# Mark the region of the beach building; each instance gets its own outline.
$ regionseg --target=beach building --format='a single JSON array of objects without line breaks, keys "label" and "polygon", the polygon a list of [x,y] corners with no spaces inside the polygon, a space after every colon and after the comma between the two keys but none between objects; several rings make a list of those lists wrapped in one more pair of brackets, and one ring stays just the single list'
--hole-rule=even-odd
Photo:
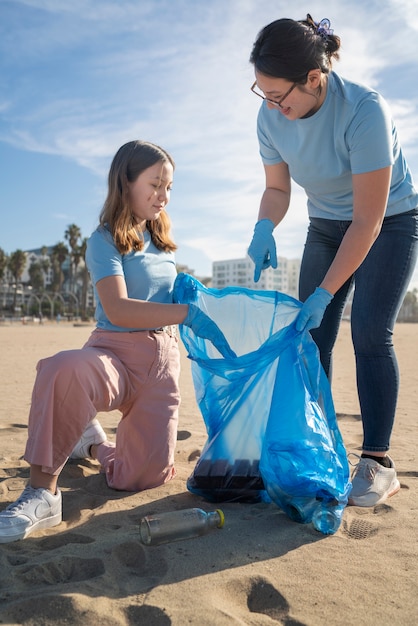
[{"label": "beach building", "polygon": [[269,268],[261,273],[260,279],[256,284],[254,281],[254,262],[247,256],[246,258],[216,261],[212,265],[212,288],[221,289],[228,286],[236,286],[253,289],[268,290],[274,290],[282,292],[297,298],[298,294],[298,284],[301,259],[288,259],[284,257],[278,257],[278,265],[277,269]]}]

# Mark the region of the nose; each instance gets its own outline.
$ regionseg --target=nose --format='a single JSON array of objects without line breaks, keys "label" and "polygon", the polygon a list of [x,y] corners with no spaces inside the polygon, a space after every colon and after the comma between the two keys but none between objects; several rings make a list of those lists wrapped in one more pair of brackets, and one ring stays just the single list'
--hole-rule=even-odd
[{"label": "nose", "polygon": [[279,104],[274,104],[269,101],[267,101],[267,108],[271,110],[274,109],[281,108]]},{"label": "nose", "polygon": [[267,106],[271,111],[271,109],[275,109],[275,110],[284,108],[282,105],[283,99],[279,100],[281,101],[276,102],[266,99]]},{"label": "nose", "polygon": [[169,190],[165,188],[161,188],[158,192],[158,200],[162,203],[167,204],[169,200],[169,194],[170,194]]}]

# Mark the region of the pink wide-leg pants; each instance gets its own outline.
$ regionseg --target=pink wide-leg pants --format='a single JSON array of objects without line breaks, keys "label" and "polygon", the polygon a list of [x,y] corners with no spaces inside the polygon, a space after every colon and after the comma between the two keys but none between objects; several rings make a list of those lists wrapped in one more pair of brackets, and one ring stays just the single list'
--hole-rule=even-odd
[{"label": "pink wide-leg pants", "polygon": [[139,491],[163,484],[175,476],[174,460],[180,399],[179,386],[180,362],[177,338],[164,331],[113,332],[96,329],[82,349],[63,351],[39,361],[29,417],[28,436],[25,458],[29,463],[42,466],[44,473],[59,474],[87,425],[98,413],[118,409],[123,413],[116,432],[116,444],[106,442],[98,447],[97,455],[110,487],[121,490]]}]

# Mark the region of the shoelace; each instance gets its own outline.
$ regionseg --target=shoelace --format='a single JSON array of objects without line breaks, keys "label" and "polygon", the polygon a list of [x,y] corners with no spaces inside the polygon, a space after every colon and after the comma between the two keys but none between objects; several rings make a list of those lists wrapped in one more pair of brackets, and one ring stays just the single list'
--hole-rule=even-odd
[{"label": "shoelace", "polygon": [[11,511],[12,512],[20,510],[33,496],[36,489],[28,485],[24,490],[20,496],[17,501],[7,507],[7,511]]},{"label": "shoelace", "polygon": [[[347,454],[347,458],[349,465],[351,465],[354,469],[353,468],[351,479],[357,474],[359,466],[361,460],[361,456],[353,452],[351,452]],[[350,457],[354,457],[355,461],[353,462]]]},{"label": "shoelace", "polygon": [[[350,465],[356,467],[358,466],[362,457],[358,454],[353,452],[351,452],[347,454],[347,459]],[[355,457],[356,461],[357,462],[352,462],[350,459],[350,457]]]},{"label": "shoelace", "polygon": [[[354,467],[352,478],[358,475],[360,477],[372,482],[376,476],[377,468],[369,464],[366,459],[364,459],[359,455],[355,453],[349,453],[347,457],[350,465]],[[357,462],[353,463],[350,459],[350,456],[357,458]]]}]

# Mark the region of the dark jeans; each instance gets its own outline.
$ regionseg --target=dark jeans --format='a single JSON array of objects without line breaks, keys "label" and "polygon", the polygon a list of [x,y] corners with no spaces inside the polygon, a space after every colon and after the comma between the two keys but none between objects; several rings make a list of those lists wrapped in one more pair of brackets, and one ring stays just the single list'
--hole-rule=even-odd
[{"label": "dark jeans", "polygon": [[[394,326],[416,264],[418,252],[418,209],[385,219],[380,234],[362,264],[351,278],[340,288],[327,308],[320,327],[312,331],[312,335],[320,351],[322,365],[330,379],[332,367],[332,354],[345,304],[351,288],[354,284],[354,293],[351,315],[351,331],[356,361],[357,385],[363,423],[363,449],[382,452],[388,450],[393,426],[399,387],[399,371],[392,340]],[[300,300],[304,301],[322,281],[351,222],[311,218],[301,266],[299,293]]]}]

